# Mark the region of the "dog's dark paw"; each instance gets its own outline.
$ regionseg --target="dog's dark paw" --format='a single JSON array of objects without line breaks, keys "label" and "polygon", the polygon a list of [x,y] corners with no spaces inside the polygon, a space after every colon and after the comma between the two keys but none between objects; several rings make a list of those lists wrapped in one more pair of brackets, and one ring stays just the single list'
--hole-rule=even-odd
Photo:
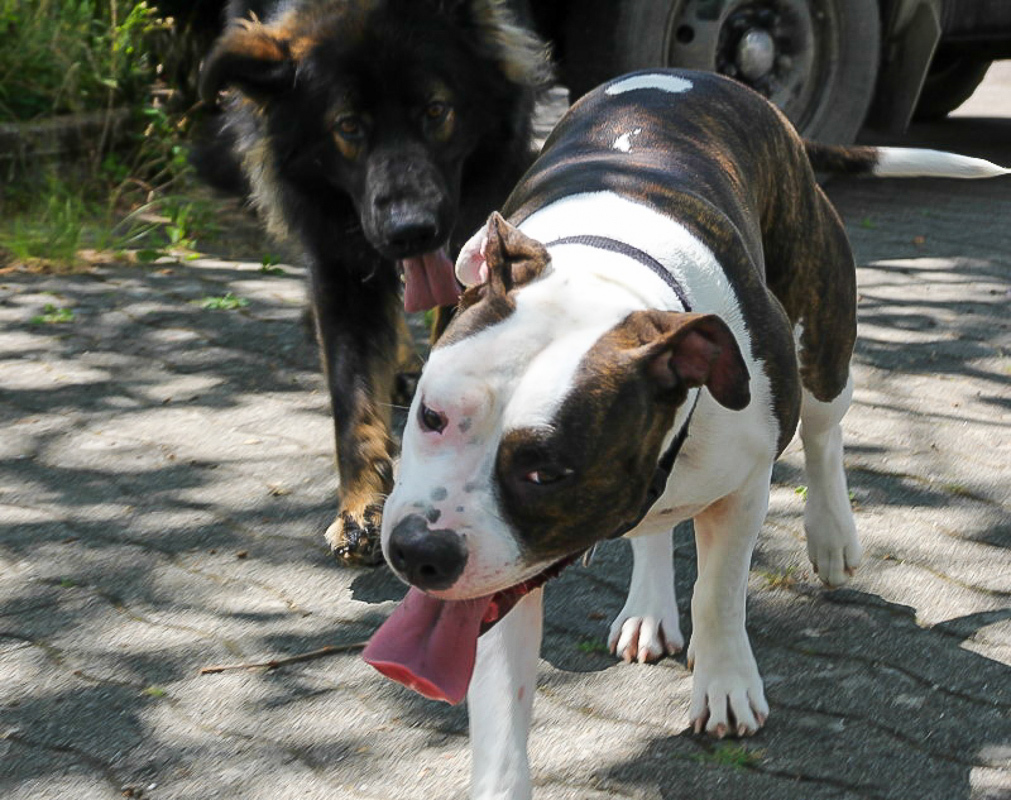
[{"label": "dog's dark paw", "polygon": [[327,530],[325,536],[331,547],[336,561],[343,566],[377,566],[383,562],[380,531],[381,521],[381,507],[373,505],[366,508],[364,514],[356,515],[344,510]]}]

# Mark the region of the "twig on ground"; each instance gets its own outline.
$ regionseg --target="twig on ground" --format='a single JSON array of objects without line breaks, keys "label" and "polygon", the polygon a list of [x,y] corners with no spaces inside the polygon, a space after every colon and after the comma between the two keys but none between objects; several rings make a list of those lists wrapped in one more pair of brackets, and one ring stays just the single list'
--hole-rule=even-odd
[{"label": "twig on ground", "polygon": [[211,666],[202,668],[199,674],[214,674],[228,671],[259,668],[274,669],[285,665],[307,661],[364,648],[368,641],[362,641],[338,645],[329,645],[313,651],[292,656],[272,659],[267,661]]}]

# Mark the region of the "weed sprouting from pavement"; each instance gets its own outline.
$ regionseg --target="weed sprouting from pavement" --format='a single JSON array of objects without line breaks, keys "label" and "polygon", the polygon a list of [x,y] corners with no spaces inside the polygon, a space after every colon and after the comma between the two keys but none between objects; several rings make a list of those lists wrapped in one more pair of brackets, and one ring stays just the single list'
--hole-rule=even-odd
[{"label": "weed sprouting from pavement", "polygon": [[695,760],[701,763],[707,763],[739,769],[754,768],[761,762],[764,751],[750,750],[744,745],[731,742],[722,742],[717,744],[708,752],[698,755]]},{"label": "weed sprouting from pavement", "polygon": [[75,317],[74,311],[70,308],[65,307],[60,308],[52,304],[46,304],[43,309],[43,314],[37,315],[31,318],[31,323],[36,324],[61,324],[73,322]]},{"label": "weed sprouting from pavement", "polygon": [[606,655],[609,651],[606,643],[599,639],[589,639],[578,642],[576,646],[578,650],[584,653]]},{"label": "weed sprouting from pavement", "polygon": [[249,302],[247,299],[235,296],[232,292],[228,292],[224,295],[220,296],[208,296],[192,302],[199,304],[202,309],[209,310],[234,310],[248,306]]},{"label": "weed sprouting from pavement", "polygon": [[797,585],[799,568],[797,565],[791,565],[781,570],[775,571],[765,571],[760,573],[764,580],[767,588],[776,589],[789,589]]}]

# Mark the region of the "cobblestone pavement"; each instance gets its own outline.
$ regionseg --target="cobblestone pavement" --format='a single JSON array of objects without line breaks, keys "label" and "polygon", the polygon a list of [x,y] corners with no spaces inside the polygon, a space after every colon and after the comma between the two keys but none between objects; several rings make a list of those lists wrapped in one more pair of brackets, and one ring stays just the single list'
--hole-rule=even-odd
[{"label": "cobblestone pavement", "polygon": [[[0,274],[0,796],[8,800],[348,798],[354,800],[464,798],[468,771],[465,710],[425,701],[377,675],[353,651],[282,668],[200,675],[202,666],[273,658],[366,639],[404,591],[388,572],[341,570],[329,558],[320,534],[334,511],[331,427],[314,348],[300,322],[305,287],[299,268],[266,275],[259,263],[205,258],[185,265],[103,266],[84,276]],[[573,567],[548,587],[546,633],[531,748],[538,800],[916,798],[1011,799],[1011,183],[1006,179],[968,184],[939,181],[839,181],[828,187],[851,233],[859,264],[860,320],[855,403],[846,422],[848,472],[867,561],[847,590],[823,592],[808,567],[802,540],[803,481],[799,448],[794,443],[776,468],[771,510],[751,576],[749,626],[773,711],[767,728],[752,740],[717,744],[688,732],[689,673],[681,656],[651,667],[617,664],[600,645],[621,604],[631,564],[625,543],[608,543],[590,568]],[[961,118],[916,131],[912,141],[955,148],[1011,164],[1011,120]],[[676,561],[684,627],[695,565],[690,536],[679,531]],[[230,292],[249,303],[237,310],[205,310],[198,301]],[[72,322],[45,322],[46,306],[71,309]]]}]

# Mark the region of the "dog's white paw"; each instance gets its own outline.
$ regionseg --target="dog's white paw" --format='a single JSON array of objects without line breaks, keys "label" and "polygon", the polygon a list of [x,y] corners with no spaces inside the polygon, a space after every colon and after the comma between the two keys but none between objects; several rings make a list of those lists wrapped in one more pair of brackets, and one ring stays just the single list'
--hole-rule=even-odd
[{"label": "dog's white paw", "polygon": [[847,507],[845,513],[833,514],[828,507],[812,501],[809,495],[804,516],[808,555],[817,575],[828,587],[835,588],[844,585],[853,575],[862,560],[862,549],[857,537],[854,521]]},{"label": "dog's white paw", "polygon": [[640,616],[626,614],[624,610],[614,621],[611,626],[608,641],[610,651],[619,656],[626,662],[636,661],[643,663],[657,661],[665,655],[677,653],[683,649],[684,641],[679,625],[676,604],[673,608],[659,614],[648,614]]},{"label": "dog's white paw", "polygon": [[710,648],[702,648],[702,653],[696,653],[694,637],[688,651],[688,666],[694,670],[692,698],[690,708],[690,721],[696,733],[706,732],[719,738],[729,735],[745,736],[754,734],[763,726],[769,714],[769,707],[764,694],[763,684],[746,638],[727,648],[717,648],[710,652]]}]

